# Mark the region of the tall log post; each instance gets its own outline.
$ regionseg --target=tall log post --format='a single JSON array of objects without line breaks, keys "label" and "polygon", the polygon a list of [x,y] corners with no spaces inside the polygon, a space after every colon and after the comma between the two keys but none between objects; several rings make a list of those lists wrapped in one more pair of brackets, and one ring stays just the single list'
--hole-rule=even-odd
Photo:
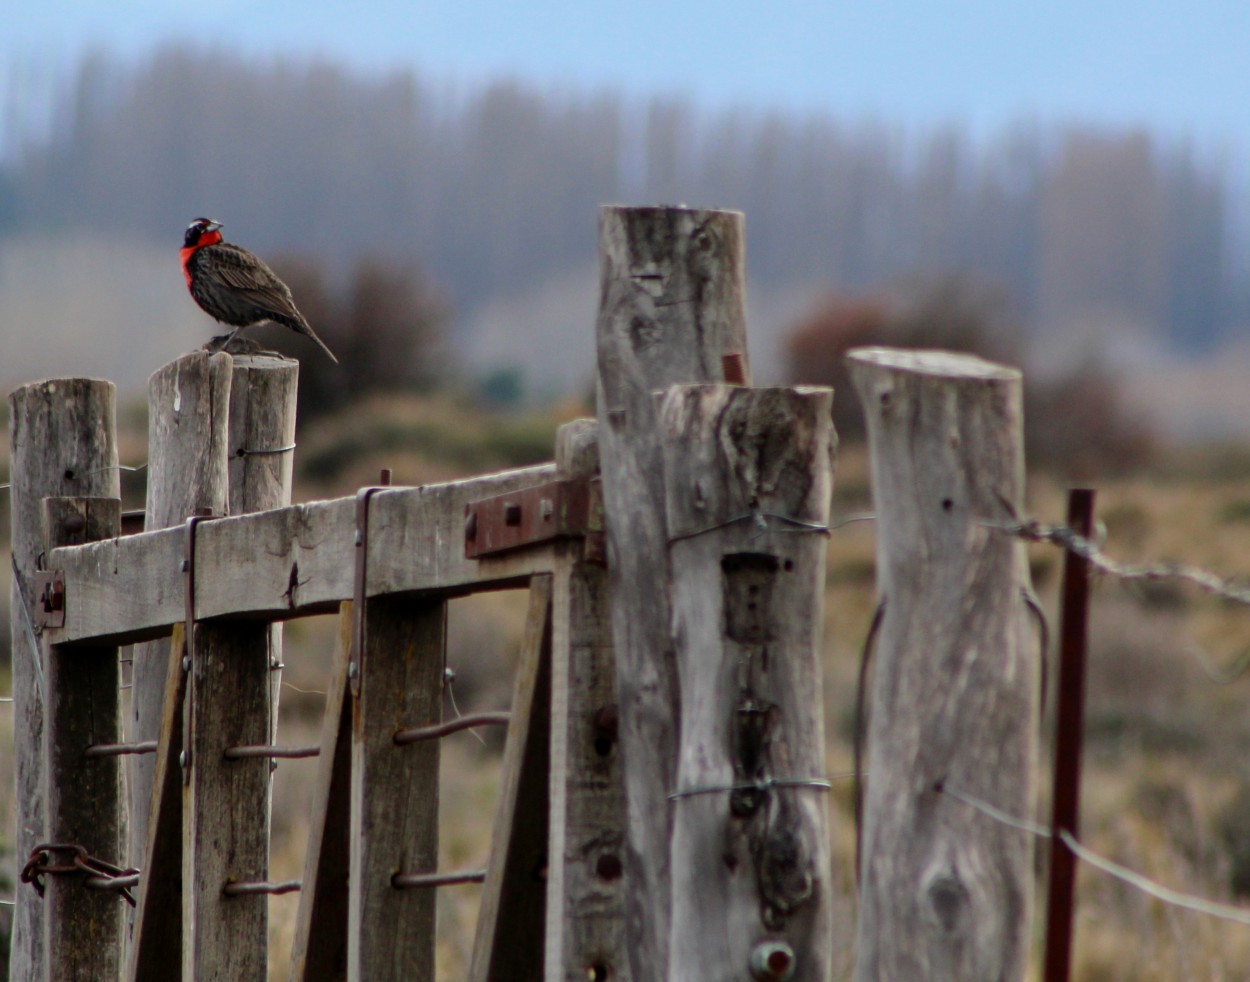
[{"label": "tall log post", "polygon": [[[9,394],[11,465],[10,501],[13,583],[11,590],[11,639],[16,771],[16,825],[15,858],[20,866],[45,833],[46,793],[44,750],[44,669],[34,624],[34,576],[43,547],[42,499],[49,496],[120,497],[115,421],[115,387],[111,382],[86,379],[52,379],[23,386]],[[47,966],[45,944],[44,903],[32,888],[20,887],[16,895],[9,968],[12,979],[44,979]]]},{"label": "tall log post", "polygon": [[[176,526],[198,512],[225,515],[228,507],[227,438],[230,399],[231,357],[225,353],[209,354],[199,351],[184,355],[154,372],[149,381],[148,454],[145,532]],[[170,641],[163,639],[133,646],[131,708],[131,740],[155,741],[160,735]],[[151,754],[130,758],[130,854],[133,865],[144,866],[155,759]]]},{"label": "tall log post", "polygon": [[746,353],[743,216],[737,212],[608,206],[600,209],[600,304],[597,327],[598,369],[598,411],[619,710],[619,732],[626,803],[626,911],[633,979],[663,979],[668,963],[669,901],[668,849],[671,808],[664,795],[675,786],[677,686],[670,631],[662,462],[653,392],[673,384],[721,381],[724,356]]},{"label": "tall log post", "polygon": [[[118,743],[121,737],[120,669],[117,646],[50,646],[44,658],[46,699],[45,734],[47,797],[46,842],[79,845],[92,857],[117,866],[123,849],[124,810],[120,762],[117,757],[88,757],[86,751],[91,745]],[[83,875],[50,875],[46,877],[46,923],[49,979],[115,982],[121,962],[124,903],[117,893],[86,890]],[[44,498],[45,550],[115,537],[121,529],[120,498]],[[53,851],[48,858],[60,864],[71,860],[69,853]]]},{"label": "tall log post", "polygon": [[672,586],[673,630],[681,689],[680,749],[673,811],[671,959],[665,979],[786,978],[811,982],[831,979],[833,945],[829,828],[820,655],[827,526],[831,506],[833,439],[830,389],[748,389],[724,385],[674,386],[663,398],[661,418]]},{"label": "tall log post", "polygon": [[1038,670],[1026,607],[1027,573],[1022,544],[990,527],[1021,507],[1024,480],[1020,373],[971,356],[874,348],[853,350],[848,359],[867,417],[878,532],[878,588],[884,612],[876,641],[867,735],[867,791],[863,820],[857,979],[970,980],[1023,978],[1027,959],[1032,888],[1031,836],[992,819],[945,789],[969,795],[1016,816],[1031,815],[1035,768]]}]

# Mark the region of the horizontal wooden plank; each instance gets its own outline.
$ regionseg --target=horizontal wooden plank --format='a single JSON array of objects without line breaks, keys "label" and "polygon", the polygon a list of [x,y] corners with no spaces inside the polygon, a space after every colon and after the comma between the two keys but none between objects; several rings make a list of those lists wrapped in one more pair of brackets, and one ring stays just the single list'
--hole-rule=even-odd
[{"label": "horizontal wooden plank", "polygon": [[[279,620],[335,611],[339,603],[352,598],[355,562],[356,499],[352,496],[202,522],[196,532],[196,615],[201,620],[228,618]],[[443,484],[379,490],[370,501],[367,595],[435,591],[451,595],[524,584],[531,575],[552,571],[551,544],[478,560],[464,558],[464,515],[467,502],[553,481],[555,465],[543,464]],[[65,575],[65,626],[45,631],[52,644],[130,643],[162,636],[185,617],[184,574],[186,528],[180,527],[51,551],[45,565]]]}]

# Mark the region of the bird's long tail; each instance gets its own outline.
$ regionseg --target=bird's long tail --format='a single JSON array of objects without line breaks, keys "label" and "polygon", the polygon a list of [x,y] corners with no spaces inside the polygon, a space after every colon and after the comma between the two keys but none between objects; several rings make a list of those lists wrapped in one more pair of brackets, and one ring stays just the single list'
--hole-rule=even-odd
[{"label": "bird's long tail", "polygon": [[307,324],[302,324],[295,327],[296,331],[306,336],[316,343],[335,364],[339,364],[339,360],[325,343]]}]

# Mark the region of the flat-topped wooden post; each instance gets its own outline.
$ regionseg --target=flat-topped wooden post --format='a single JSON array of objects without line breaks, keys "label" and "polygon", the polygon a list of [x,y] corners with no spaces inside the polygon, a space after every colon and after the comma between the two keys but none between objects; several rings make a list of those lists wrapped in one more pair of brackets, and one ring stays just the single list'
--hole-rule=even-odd
[{"label": "flat-topped wooden post", "polygon": [[988,817],[958,795],[970,796],[1015,817],[1032,815],[1039,660],[1027,610],[1027,570],[1022,543],[994,528],[1022,509],[1024,477],[1020,372],[972,356],[870,348],[851,351],[848,361],[867,416],[878,536],[878,590],[884,610],[875,644],[867,733],[867,791],[863,819],[857,979],[968,980],[1024,978],[1030,938],[1032,836]]},{"label": "flat-topped wooden post", "polygon": [[676,771],[677,682],[670,629],[662,454],[658,440],[654,392],[674,384],[722,381],[728,355],[740,382],[750,383],[746,367],[744,220],[740,212],[668,208],[607,207],[600,209],[600,304],[597,327],[599,432],[619,710],[619,732],[626,802],[626,914],[634,979],[645,980],[666,978],[669,922],[668,849],[671,807],[665,795],[674,787]]},{"label": "flat-topped wooden post", "polygon": [[[115,387],[110,381],[64,378],[35,382],[18,388],[9,395],[11,468],[10,504],[13,581],[11,592],[11,638],[16,784],[16,839],[13,850],[19,867],[44,834],[46,793],[44,748],[44,671],[35,619],[35,575],[44,546],[42,531],[43,498],[53,496],[118,497],[120,493],[115,423]],[[31,887],[17,887],[9,967],[12,979],[42,979],[46,971],[44,902]]]},{"label": "flat-topped wooden post", "polygon": [[[144,531],[181,525],[190,515],[225,515],[227,499],[226,434],[229,423],[231,356],[194,351],[156,370],[148,381],[148,492],[144,509]],[[157,755],[128,756],[130,808],[130,862],[158,874],[140,884],[139,905],[130,915],[129,943],[142,934],[149,967],[127,966],[132,978],[159,978],[172,956],[177,959],[181,936],[180,908],[181,904],[181,795],[169,801],[153,795],[154,774],[159,770]],[[138,743],[159,740],[164,723],[166,673],[170,664],[170,637],[135,644],[131,657],[130,740]],[[165,827],[160,836],[149,836],[150,822],[165,807]],[[152,915],[149,925],[141,928],[137,919],[145,909]],[[181,575],[176,567],[168,571],[171,579]],[[181,748],[165,747],[166,752],[180,753]]]}]

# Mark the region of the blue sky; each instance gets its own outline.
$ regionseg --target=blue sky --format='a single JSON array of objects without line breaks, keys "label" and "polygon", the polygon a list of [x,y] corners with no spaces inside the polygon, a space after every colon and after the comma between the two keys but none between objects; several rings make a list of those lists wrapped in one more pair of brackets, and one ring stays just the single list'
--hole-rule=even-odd
[{"label": "blue sky", "polygon": [[636,0],[610,3],[597,0],[407,0],[372,0],[350,3],[285,0],[107,0],[49,0],[8,11],[0,38],[0,60],[68,65],[81,50],[94,46],[123,55],[140,53],[165,40],[186,40],[268,55],[320,54],[365,68],[413,65],[435,76],[470,82],[503,75],[585,88],[614,87],[630,93],[686,93],[705,105],[742,103],[924,125],[957,121],[986,132],[1025,114],[1051,120],[1150,125],[1162,131],[1240,145],[1250,124],[1250,3],[1245,0],[1137,0],[1133,3],[1098,0],[878,0]]}]

